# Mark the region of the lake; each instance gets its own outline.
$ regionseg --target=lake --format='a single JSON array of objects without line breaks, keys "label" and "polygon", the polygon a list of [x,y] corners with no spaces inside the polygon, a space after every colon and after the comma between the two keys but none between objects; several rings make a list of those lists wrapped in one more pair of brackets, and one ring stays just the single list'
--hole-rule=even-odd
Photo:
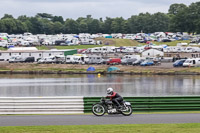
[{"label": "lake", "polygon": [[107,75],[99,77],[96,75],[51,75],[15,75],[0,75],[0,97],[41,97],[64,96],[106,96],[106,88],[111,87],[122,96],[191,96],[200,95],[200,76],[188,76],[184,75],[178,76],[164,76],[156,75],[150,76],[142,75]]}]

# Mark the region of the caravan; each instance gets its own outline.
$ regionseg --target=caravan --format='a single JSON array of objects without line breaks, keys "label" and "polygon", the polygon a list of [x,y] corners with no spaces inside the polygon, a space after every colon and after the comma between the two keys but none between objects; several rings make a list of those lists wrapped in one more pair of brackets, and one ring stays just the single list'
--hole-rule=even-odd
[{"label": "caravan", "polygon": [[72,63],[70,64],[88,64],[89,60],[89,57],[87,55],[81,54],[73,54],[75,55],[70,55],[66,56],[66,63],[68,64]]},{"label": "caravan", "polygon": [[103,64],[104,59],[100,56],[93,56],[89,57],[89,64]]}]

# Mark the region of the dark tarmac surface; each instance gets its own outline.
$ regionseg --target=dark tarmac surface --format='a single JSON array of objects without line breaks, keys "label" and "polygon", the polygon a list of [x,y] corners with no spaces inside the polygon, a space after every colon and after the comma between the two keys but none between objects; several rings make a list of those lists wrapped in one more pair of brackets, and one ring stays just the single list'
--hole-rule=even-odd
[{"label": "dark tarmac surface", "polygon": [[200,123],[200,114],[133,114],[133,115],[126,117],[128,116],[116,115],[106,115],[101,117],[97,117],[93,115],[38,115],[10,116],[0,116],[0,126],[29,126],[50,125],[94,125],[115,124],[151,124],[172,123]]}]

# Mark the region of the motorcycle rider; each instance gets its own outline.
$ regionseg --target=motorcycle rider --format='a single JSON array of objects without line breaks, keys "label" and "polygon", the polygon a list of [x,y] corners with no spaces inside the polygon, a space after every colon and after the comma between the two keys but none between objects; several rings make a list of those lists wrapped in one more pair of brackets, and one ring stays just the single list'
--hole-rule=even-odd
[{"label": "motorcycle rider", "polygon": [[107,88],[107,92],[108,96],[106,97],[109,97],[112,102],[117,105],[118,109],[121,109],[123,107],[119,104],[123,101],[123,98],[117,93],[113,91],[113,88]]}]

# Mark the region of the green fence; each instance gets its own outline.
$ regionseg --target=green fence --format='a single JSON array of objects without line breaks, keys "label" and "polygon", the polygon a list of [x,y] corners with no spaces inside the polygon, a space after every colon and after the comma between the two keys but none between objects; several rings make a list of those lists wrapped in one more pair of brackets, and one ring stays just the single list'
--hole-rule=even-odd
[{"label": "green fence", "polygon": [[[200,96],[188,96],[186,97],[124,97],[125,100],[129,102],[131,102],[132,106],[134,112],[153,112],[172,111],[200,111]],[[99,102],[101,98],[99,97],[84,97],[84,112],[86,113],[91,112],[91,108],[94,103],[98,103]]]},{"label": "green fence", "polygon": [[70,51],[65,51],[64,54],[65,56],[70,55],[77,54],[77,50],[68,50]]}]

